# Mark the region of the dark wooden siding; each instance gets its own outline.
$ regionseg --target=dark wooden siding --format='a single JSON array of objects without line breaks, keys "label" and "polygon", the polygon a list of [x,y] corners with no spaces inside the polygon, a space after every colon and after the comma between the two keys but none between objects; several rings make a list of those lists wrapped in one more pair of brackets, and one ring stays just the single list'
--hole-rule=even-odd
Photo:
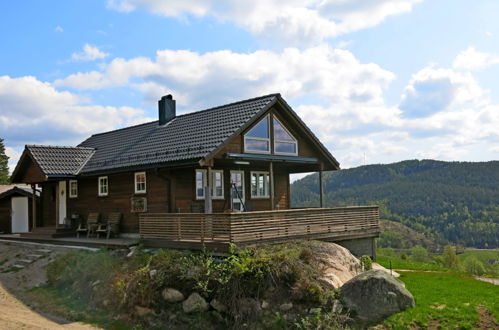
[{"label": "dark wooden siding", "polygon": [[10,197],[8,198],[4,198],[0,200],[0,232],[9,233],[11,232],[11,201]]},{"label": "dark wooden siding", "polygon": [[45,227],[56,226],[56,209],[57,187],[58,182],[46,182],[41,185],[42,187],[42,191],[40,203],[41,209],[42,221],[37,224]]},{"label": "dark wooden siding", "polygon": [[134,183],[134,172],[107,175],[108,177],[108,187],[109,191],[107,196],[98,196],[98,176],[92,177],[83,177],[78,179],[78,198],[68,198],[68,216],[74,213],[79,214],[85,218],[89,212],[99,212],[104,219],[109,212],[119,212],[123,214],[121,229],[124,232],[138,232],[138,213],[131,213],[131,197],[147,197],[147,212],[169,212],[168,189],[168,181],[155,171],[151,170],[146,172],[146,181],[147,189],[145,194],[135,194]]}]

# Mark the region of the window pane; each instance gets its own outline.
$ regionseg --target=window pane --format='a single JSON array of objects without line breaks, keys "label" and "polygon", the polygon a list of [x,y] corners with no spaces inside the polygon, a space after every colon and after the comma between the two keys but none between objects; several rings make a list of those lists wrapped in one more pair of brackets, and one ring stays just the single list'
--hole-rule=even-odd
[{"label": "window pane", "polygon": [[199,197],[204,197],[204,172],[200,171],[196,171],[196,196]]},{"label": "window pane", "polygon": [[285,153],[296,154],[296,143],[279,142],[275,142],[274,146],[275,152],[281,153]]},{"label": "window pane", "polygon": [[280,140],[294,142],[295,140],[282,126],[279,121],[274,118],[274,139],[276,140]]},{"label": "window pane", "polygon": [[253,196],[257,196],[257,174],[253,173],[251,175],[251,195]]},{"label": "window pane", "polygon": [[246,150],[257,151],[263,151],[268,152],[270,151],[269,142],[268,140],[259,140],[248,138],[246,139],[245,140],[245,148]]},{"label": "window pane", "polygon": [[268,116],[267,116],[253,127],[247,134],[246,132],[246,136],[251,137],[265,138],[269,138]]}]

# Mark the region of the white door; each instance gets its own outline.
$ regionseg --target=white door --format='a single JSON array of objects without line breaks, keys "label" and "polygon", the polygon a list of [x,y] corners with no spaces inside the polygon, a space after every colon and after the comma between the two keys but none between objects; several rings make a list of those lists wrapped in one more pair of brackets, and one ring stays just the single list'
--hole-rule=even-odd
[{"label": "white door", "polygon": [[245,197],[244,190],[245,192],[244,185],[244,171],[231,171],[231,181],[230,179],[231,186],[232,206],[233,210],[245,211],[244,210]]},{"label": "white door", "polygon": [[14,233],[29,232],[29,216],[28,201],[28,197],[12,197],[11,202],[11,208],[12,212],[11,216],[12,222],[12,232]]},{"label": "white door", "polygon": [[67,197],[66,185],[66,181],[59,181],[59,185],[58,194],[59,194],[58,199],[59,204],[58,207],[59,213],[58,211],[59,217],[58,222],[59,224],[63,224],[65,223],[65,219],[67,215],[66,203]]}]

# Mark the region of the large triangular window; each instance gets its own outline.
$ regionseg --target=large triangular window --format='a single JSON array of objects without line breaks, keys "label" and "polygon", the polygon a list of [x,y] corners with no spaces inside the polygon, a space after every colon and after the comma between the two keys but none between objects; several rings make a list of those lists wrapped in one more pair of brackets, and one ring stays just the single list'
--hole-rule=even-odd
[{"label": "large triangular window", "polygon": [[297,148],[297,141],[281,123],[278,119],[274,117],[273,120],[274,142],[274,154],[294,155],[298,155]]},{"label": "large triangular window", "polygon": [[244,137],[244,148],[246,152],[261,153],[270,153],[270,144],[269,121],[269,117],[268,115],[265,117],[246,133]]}]

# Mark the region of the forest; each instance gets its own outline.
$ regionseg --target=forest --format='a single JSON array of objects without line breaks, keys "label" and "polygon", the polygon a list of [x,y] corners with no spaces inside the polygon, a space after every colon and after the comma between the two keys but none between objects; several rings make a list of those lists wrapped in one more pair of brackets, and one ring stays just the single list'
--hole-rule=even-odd
[{"label": "forest", "polygon": [[[398,222],[425,234],[441,244],[448,242],[479,248],[499,248],[499,161],[481,162],[449,162],[430,160],[408,160],[391,164],[369,165],[325,173],[324,178],[325,203],[327,207],[354,205],[380,205],[380,218]],[[314,173],[294,182],[291,186],[291,199],[292,207],[317,207],[319,203],[319,184],[318,174]]]}]

